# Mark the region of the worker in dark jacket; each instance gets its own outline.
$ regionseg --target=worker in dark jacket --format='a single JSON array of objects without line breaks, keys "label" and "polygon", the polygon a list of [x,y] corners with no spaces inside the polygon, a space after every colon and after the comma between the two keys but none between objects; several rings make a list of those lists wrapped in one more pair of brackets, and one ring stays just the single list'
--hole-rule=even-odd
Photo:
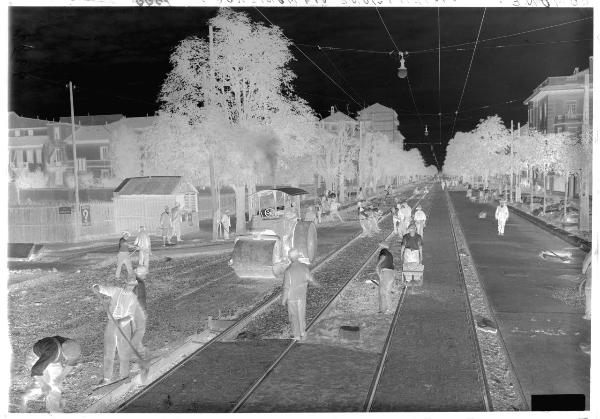
[{"label": "worker in dark jacket", "polygon": [[31,375],[35,381],[27,387],[22,398],[21,411],[25,413],[28,401],[36,398],[42,395],[46,395],[46,408],[49,413],[58,413],[63,412],[62,387],[63,381],[71,371],[75,368],[81,357],[81,347],[77,342],[71,339],[60,336],[55,336],[51,337],[46,337],[36,342],[33,347],[33,354],[39,358],[31,368]]},{"label": "worker in dark jacket", "polygon": [[318,283],[314,281],[307,265],[299,262],[300,253],[297,249],[293,248],[287,253],[291,263],[285,271],[284,276],[282,298],[282,306],[287,304],[290,323],[295,340],[302,340],[305,336],[305,330],[306,324],[305,319],[306,299],[307,287],[309,282],[313,285],[319,287]]},{"label": "worker in dark jacket", "polygon": [[131,249],[127,241],[131,234],[127,231],[124,231],[119,241],[116,275],[116,280],[120,280],[121,271],[123,264],[127,269],[127,275],[130,276],[133,274],[133,268],[130,253]]},{"label": "worker in dark jacket", "polygon": [[380,246],[381,250],[379,254],[379,259],[375,269],[376,272],[379,277],[379,312],[382,313],[388,314],[392,313],[391,304],[391,291],[393,284],[395,274],[393,262],[393,256],[389,249],[389,245],[386,243],[381,243]]}]

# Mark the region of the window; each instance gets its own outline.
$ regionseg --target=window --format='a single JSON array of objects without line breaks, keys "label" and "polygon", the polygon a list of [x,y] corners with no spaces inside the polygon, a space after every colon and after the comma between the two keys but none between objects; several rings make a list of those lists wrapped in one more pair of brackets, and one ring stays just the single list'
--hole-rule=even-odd
[{"label": "window", "polygon": [[39,148],[35,150],[35,159],[37,164],[42,164],[42,150],[43,149]]},{"label": "window", "polygon": [[77,167],[79,172],[85,172],[87,171],[86,158],[78,158],[77,161]]},{"label": "window", "polygon": [[558,133],[560,133],[564,131],[564,127],[560,126],[556,126],[555,128],[555,132]]},{"label": "window", "polygon": [[20,131],[19,129],[15,129],[14,132],[14,136],[18,137],[19,135],[20,137]]},{"label": "window", "polygon": [[108,146],[101,146],[100,149],[100,160],[108,160],[109,158],[108,150]]},{"label": "window", "polygon": [[197,204],[196,195],[192,193],[190,193],[184,195],[184,209],[188,211],[195,212],[197,211]]},{"label": "window", "polygon": [[34,134],[34,130],[32,129],[28,129],[28,136],[33,136]]},{"label": "window", "polygon": [[109,178],[110,176],[110,170],[108,169],[101,169],[101,178]]},{"label": "window", "polygon": [[25,161],[29,163],[34,163],[34,150],[30,149],[26,150],[26,157]]},{"label": "window", "polygon": [[60,128],[59,126],[55,126],[54,129],[54,139],[57,140],[60,138]]},{"label": "window", "polygon": [[567,101],[566,104],[566,113],[567,117],[571,117],[572,118],[576,113],[576,101]]}]

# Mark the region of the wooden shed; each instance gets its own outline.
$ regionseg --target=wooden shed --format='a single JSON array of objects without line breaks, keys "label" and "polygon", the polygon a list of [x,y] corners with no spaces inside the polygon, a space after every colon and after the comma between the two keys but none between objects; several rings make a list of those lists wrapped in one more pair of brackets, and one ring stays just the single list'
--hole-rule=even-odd
[{"label": "wooden shed", "polygon": [[195,187],[191,184],[182,180],[182,176],[148,176],[127,178],[114,190],[114,201],[115,225],[118,232],[125,230],[135,233],[141,225],[145,226],[149,234],[157,234],[160,227],[160,216],[166,206],[173,208],[178,202],[183,221],[182,226],[182,233],[198,231],[198,193]]}]

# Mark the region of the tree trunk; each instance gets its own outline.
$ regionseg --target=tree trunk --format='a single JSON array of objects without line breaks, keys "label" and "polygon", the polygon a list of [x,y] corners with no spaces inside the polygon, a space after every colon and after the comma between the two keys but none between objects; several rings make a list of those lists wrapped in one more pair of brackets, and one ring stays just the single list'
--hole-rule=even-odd
[{"label": "tree trunk", "polygon": [[339,202],[343,204],[346,200],[345,185],[345,180],[344,175],[342,171],[340,171],[339,178]]},{"label": "tree trunk", "polygon": [[528,168],[528,173],[530,184],[530,212],[533,212],[533,200],[534,194],[533,175],[533,168],[529,167]]},{"label": "tree trunk", "polygon": [[248,185],[248,192],[247,190],[248,201],[247,205],[248,211],[248,217],[250,221],[255,212],[254,203],[254,199],[249,196],[253,195],[256,191],[256,184],[252,183],[254,184]]},{"label": "tree trunk", "polygon": [[582,172],[581,186],[580,195],[580,209],[579,213],[580,217],[580,225],[579,229],[586,232],[590,230],[589,215],[589,183],[590,175],[586,167]]},{"label": "tree trunk", "polygon": [[508,199],[508,202],[513,202],[513,198],[514,176],[512,168],[511,167],[510,178],[510,184],[509,188],[510,188]]},{"label": "tree trunk", "polygon": [[542,211],[544,215],[546,212],[546,184],[547,176],[546,172],[543,172],[542,174],[543,194],[543,200],[542,204],[543,208]]},{"label": "tree trunk", "polygon": [[244,185],[232,185],[235,192],[235,198],[236,204],[235,208],[236,218],[236,235],[240,235],[246,232],[245,210],[246,186]]},{"label": "tree trunk", "polygon": [[214,164],[214,158],[213,153],[209,149],[209,168],[210,182],[211,198],[212,220],[213,218],[212,227],[212,240],[215,241],[218,239],[218,232],[220,217],[221,215],[218,210],[218,198],[217,185]]}]

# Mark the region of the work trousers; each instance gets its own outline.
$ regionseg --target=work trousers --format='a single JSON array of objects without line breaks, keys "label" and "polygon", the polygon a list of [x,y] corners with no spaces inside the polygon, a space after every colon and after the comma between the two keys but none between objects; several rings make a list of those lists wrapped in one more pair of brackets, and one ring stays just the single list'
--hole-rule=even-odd
[{"label": "work trousers", "polygon": [[[131,351],[129,345],[123,336],[118,330],[116,324],[109,317],[104,334],[104,352],[103,375],[105,380],[112,380],[115,354],[115,350],[118,354],[119,360],[119,370],[120,378],[125,378],[129,376],[130,370],[130,359]],[[121,329],[127,338],[131,339],[131,323],[121,327]]]},{"label": "work trousers", "polygon": [[360,219],[359,221],[362,229],[363,231],[362,235],[370,235],[370,233],[367,226],[367,220],[365,219]]},{"label": "work trousers", "polygon": [[337,217],[341,223],[343,220],[341,216],[338,211],[331,211],[330,214],[332,220]]},{"label": "work trousers", "polygon": [[379,312],[386,312],[391,310],[391,292],[395,275],[395,271],[391,269],[383,268],[379,276]]},{"label": "work trousers", "polygon": [[143,266],[149,269],[149,265],[150,251],[141,249],[139,251],[139,257],[138,266]]},{"label": "work trousers", "polygon": [[48,365],[41,376],[34,376],[34,382],[25,393],[22,399],[22,412],[26,411],[27,402],[42,395],[46,395],[46,410],[50,413],[63,413],[62,388],[62,384],[64,380],[73,367],[69,366],[64,366],[57,362]]},{"label": "work trousers", "polygon": [[132,265],[131,258],[128,252],[119,252],[118,255],[117,261],[116,278],[120,280],[122,265],[123,267],[124,264],[127,269],[128,276],[133,274],[133,269]]},{"label": "work trousers", "polygon": [[306,298],[298,300],[289,300],[287,301],[289,319],[293,334],[295,339],[299,339],[304,336],[305,332],[306,322],[305,324]]},{"label": "work trousers", "polygon": [[498,232],[500,235],[504,235],[505,223],[506,225],[506,220],[502,219],[498,219]]},{"label": "work trousers", "polygon": [[134,328],[133,333],[131,340],[133,346],[139,352],[140,356],[144,356],[145,348],[143,345],[143,340],[146,330],[147,314],[144,308],[143,309],[139,304],[134,314],[134,322],[133,324]]},{"label": "work trousers", "polygon": [[173,237],[177,237],[177,241],[181,241],[181,222],[174,222],[172,225],[170,238],[168,239],[172,239]]}]

